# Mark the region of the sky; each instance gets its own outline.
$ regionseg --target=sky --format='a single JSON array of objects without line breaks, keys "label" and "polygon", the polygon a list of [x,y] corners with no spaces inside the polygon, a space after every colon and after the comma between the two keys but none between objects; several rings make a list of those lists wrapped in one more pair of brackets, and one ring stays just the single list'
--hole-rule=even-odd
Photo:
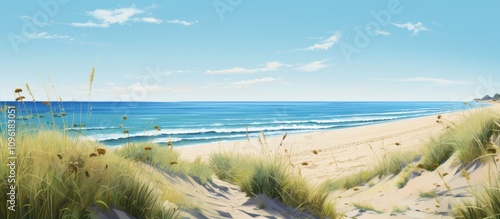
[{"label": "sky", "polygon": [[[5,1],[2,13],[0,63],[2,67],[0,79],[0,100],[14,100],[14,88],[23,88],[27,101],[32,99],[25,88],[28,83],[35,100],[50,100],[141,101],[419,101],[423,100],[464,101],[500,92],[500,32],[498,28],[500,1],[411,1],[407,0],[339,1],[216,0],[204,1],[182,0],[156,2],[152,1],[105,1],[39,0],[39,1]],[[90,91],[90,73],[95,68],[92,86]]]}]

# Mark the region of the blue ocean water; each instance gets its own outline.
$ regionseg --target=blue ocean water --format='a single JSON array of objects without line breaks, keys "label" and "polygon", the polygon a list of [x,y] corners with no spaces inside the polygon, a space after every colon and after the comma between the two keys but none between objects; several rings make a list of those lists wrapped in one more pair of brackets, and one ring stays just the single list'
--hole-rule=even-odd
[{"label": "blue ocean water", "polygon": [[[19,111],[18,118],[21,124],[31,125],[40,123],[50,127],[67,130],[69,134],[96,140],[110,146],[120,145],[130,142],[152,141],[163,145],[170,141],[176,146],[182,146],[214,142],[245,139],[247,135],[254,137],[263,132],[268,136],[345,128],[437,114],[485,106],[483,103],[441,102],[89,102],[35,102],[6,102],[1,104],[16,105]],[[6,118],[0,118],[3,125]],[[128,130],[128,134],[124,134],[124,130]]]}]

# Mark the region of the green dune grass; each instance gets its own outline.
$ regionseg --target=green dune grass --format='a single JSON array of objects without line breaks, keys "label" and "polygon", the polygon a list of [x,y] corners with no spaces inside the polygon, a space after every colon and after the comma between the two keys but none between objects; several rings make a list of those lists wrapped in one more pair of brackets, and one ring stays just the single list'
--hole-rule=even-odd
[{"label": "green dune grass", "polygon": [[320,217],[326,216],[330,218],[336,218],[337,214],[334,208],[334,204],[328,200],[329,191],[322,187],[309,185],[302,177],[293,171],[287,160],[287,157],[282,155],[268,156],[253,156],[251,155],[226,152],[218,152],[210,155],[210,165],[218,178],[228,181],[237,185],[250,197],[261,194],[263,194],[273,199],[277,199],[284,204],[291,206],[300,211],[310,212]]},{"label": "green dune grass", "polygon": [[[96,213],[91,209],[92,205],[104,211],[111,207],[122,210],[138,218],[177,218],[178,214],[173,205],[169,207],[166,203],[181,203],[180,195],[173,193],[166,195],[159,196],[161,189],[173,192],[161,185],[153,184],[143,179],[142,171],[134,161],[122,158],[111,152],[106,152],[103,146],[97,143],[73,139],[63,133],[55,131],[33,131],[19,130],[16,139],[17,146],[16,177],[16,211],[12,212],[4,207],[0,207],[0,214],[10,218],[90,218]],[[8,182],[7,175],[3,173],[0,177],[0,186],[3,194],[7,194]],[[0,172],[8,173],[7,165],[0,165]],[[0,200],[4,206],[7,202],[6,195],[1,195]],[[7,144],[3,134],[0,138],[2,147]],[[8,156],[5,150],[1,150],[0,154],[3,158]]]}]

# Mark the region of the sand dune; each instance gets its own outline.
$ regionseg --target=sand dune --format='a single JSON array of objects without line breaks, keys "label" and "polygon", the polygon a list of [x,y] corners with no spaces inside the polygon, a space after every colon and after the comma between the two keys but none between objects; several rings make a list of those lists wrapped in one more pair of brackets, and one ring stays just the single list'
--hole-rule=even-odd
[{"label": "sand dune", "polygon": [[[292,160],[297,166],[301,166],[302,176],[313,183],[320,183],[326,180],[356,172],[373,164],[387,152],[396,151],[416,150],[421,146],[431,137],[437,135],[448,127],[460,123],[463,118],[471,114],[473,110],[442,114],[441,122],[436,122],[436,115],[367,126],[328,131],[292,135],[287,137],[283,144],[292,149]],[[352,190],[332,192],[331,197],[336,197],[337,210],[349,217],[364,218],[386,218],[392,215],[398,218],[438,218],[447,217],[453,202],[468,195],[467,188],[478,183],[488,174],[498,174],[498,168],[481,166],[470,170],[471,180],[467,181],[460,177],[460,172],[450,166],[449,160],[438,168],[440,173],[447,172],[447,176],[441,179],[437,171],[423,172],[417,175],[401,190],[396,187],[396,177],[390,177],[372,180],[371,186],[365,186],[357,187],[357,191]],[[205,194],[189,194],[203,202],[207,209],[213,209],[211,215],[214,217],[243,218],[247,217],[288,218],[283,212],[290,212],[285,206],[281,206],[274,202],[277,206],[272,208],[258,209],[257,198],[249,199],[234,186],[215,179],[210,186],[197,191]],[[259,155],[263,149],[257,139],[250,139],[249,141],[223,142],[212,144],[178,148],[184,159],[193,160],[197,157],[207,158],[210,153],[218,151],[234,151]],[[382,212],[365,211],[354,207],[353,203],[369,204]],[[281,137],[268,138],[266,146],[273,151],[281,141]],[[437,194],[437,198],[419,198],[419,192],[433,192]],[[393,213],[396,207],[405,209],[403,213]],[[500,111],[500,104],[494,104],[491,109]],[[266,200],[266,206],[271,206],[272,201]],[[218,193],[209,192],[218,189]],[[301,164],[307,162],[306,167]]]}]

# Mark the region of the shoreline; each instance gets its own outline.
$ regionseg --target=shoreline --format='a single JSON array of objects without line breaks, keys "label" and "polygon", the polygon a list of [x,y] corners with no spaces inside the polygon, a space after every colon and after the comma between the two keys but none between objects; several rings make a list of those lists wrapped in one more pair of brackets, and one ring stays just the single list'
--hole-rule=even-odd
[{"label": "shoreline", "polygon": [[[441,122],[436,122],[438,114],[427,116],[361,126],[288,135],[282,144],[291,152],[291,160],[295,166],[300,166],[302,175],[317,182],[349,173],[353,173],[367,167],[386,153],[392,151],[417,149],[432,137],[448,127],[460,122],[464,115],[468,115],[477,110],[494,109],[500,109],[500,105],[491,101],[489,106],[463,110],[441,114]],[[283,136],[267,137],[267,144],[260,144],[258,138],[253,137],[249,139],[202,144],[173,148],[181,153],[181,158],[192,161],[198,157],[206,161],[211,153],[223,151],[257,155],[262,155],[263,148],[269,151],[277,151]],[[301,164],[307,161],[307,165]],[[313,150],[317,151],[316,155]]]}]

